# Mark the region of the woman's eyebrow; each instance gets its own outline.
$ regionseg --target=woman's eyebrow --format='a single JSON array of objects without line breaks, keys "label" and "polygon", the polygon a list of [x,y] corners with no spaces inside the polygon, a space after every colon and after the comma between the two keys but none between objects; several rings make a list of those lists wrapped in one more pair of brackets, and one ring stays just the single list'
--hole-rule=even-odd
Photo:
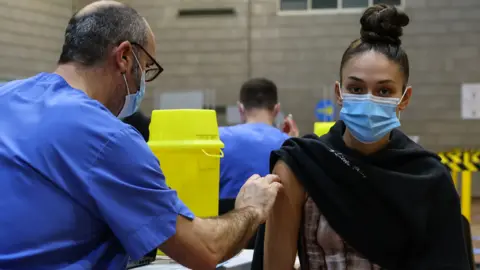
[{"label": "woman's eyebrow", "polygon": [[361,82],[365,82],[363,80],[357,77],[353,76],[349,76],[348,78],[353,80],[356,81]]},{"label": "woman's eyebrow", "polygon": [[390,79],[386,79],[388,80],[382,80],[377,82],[377,84],[383,84],[390,83],[394,83],[394,81]]}]

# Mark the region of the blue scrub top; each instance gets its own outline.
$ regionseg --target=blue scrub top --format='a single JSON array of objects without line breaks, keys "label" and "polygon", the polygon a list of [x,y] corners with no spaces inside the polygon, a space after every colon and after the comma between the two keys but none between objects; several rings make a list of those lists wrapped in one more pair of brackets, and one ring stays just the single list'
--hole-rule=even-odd
[{"label": "blue scrub top", "polygon": [[236,197],[241,188],[248,178],[254,174],[258,174],[263,176],[269,173],[269,161],[271,152],[280,148],[283,143],[289,136],[273,126],[263,123],[248,123],[227,127],[220,127],[219,132],[221,141],[225,144],[224,153],[224,158],[221,159],[220,168],[220,199],[232,199]]},{"label": "blue scrub top", "polygon": [[100,103],[88,97],[84,92],[71,88],[61,76],[55,74],[43,73],[34,77],[9,83],[0,87],[0,269],[124,269],[129,255],[134,259],[138,259],[164,242],[175,234],[177,214],[193,220],[193,215],[178,198],[176,192],[167,187],[158,161],[138,132],[118,119]]}]

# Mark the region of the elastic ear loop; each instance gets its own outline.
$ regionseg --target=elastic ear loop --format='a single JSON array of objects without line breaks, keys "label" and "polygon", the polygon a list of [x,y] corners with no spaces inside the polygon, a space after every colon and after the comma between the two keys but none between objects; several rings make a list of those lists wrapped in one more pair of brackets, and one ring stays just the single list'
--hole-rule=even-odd
[{"label": "elastic ear loop", "polygon": [[[407,87],[404,92],[397,105],[397,106],[400,105],[400,104],[402,101],[404,97],[407,92]],[[401,119],[401,112],[399,109],[398,118],[400,122]]]},{"label": "elastic ear loop", "polygon": [[[126,85],[127,90],[127,94],[130,95],[130,92],[128,84],[126,77],[125,72],[122,73],[124,81]],[[143,73],[143,70],[137,57],[135,53],[132,50],[132,53],[136,61],[141,72]],[[123,58],[126,59],[125,55]]]},{"label": "elastic ear loop", "polygon": [[343,102],[342,88],[340,83],[338,83],[339,93],[341,99]]},{"label": "elastic ear loop", "polygon": [[125,73],[122,73],[123,77],[127,90],[127,94],[130,95],[130,93],[128,83],[126,79]]}]

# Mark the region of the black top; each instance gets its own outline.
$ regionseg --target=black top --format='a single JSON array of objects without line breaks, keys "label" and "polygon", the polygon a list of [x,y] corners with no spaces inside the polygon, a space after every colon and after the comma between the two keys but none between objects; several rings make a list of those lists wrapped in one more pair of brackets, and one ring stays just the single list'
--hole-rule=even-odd
[{"label": "black top", "polygon": [[148,141],[149,137],[149,126],[151,121],[150,117],[146,116],[142,112],[138,111],[132,115],[123,119],[123,122],[129,124],[139,131],[139,132],[145,140],[146,141]]},{"label": "black top", "polygon": [[[286,141],[280,150],[272,152],[270,163],[272,169],[278,160],[283,160],[297,177],[331,226],[347,243],[373,263],[390,270],[403,269],[413,270],[442,269],[469,269],[465,242],[462,227],[459,198],[448,170],[441,164],[437,155],[427,151],[412,141],[399,130],[392,130],[389,144],[382,150],[367,156],[347,147],[342,138],[345,128],[343,121],[338,121],[327,134],[321,137],[310,135],[300,138],[293,138]],[[263,239],[259,239],[259,245],[256,249],[255,261],[252,269],[262,269],[263,259]],[[303,264],[307,263],[305,259],[300,259]]]}]

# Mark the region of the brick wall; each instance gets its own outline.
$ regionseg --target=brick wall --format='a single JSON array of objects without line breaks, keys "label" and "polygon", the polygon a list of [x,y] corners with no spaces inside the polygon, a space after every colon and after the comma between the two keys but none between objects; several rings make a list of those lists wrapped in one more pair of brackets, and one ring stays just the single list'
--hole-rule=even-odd
[{"label": "brick wall", "polygon": [[[360,14],[304,15],[277,15],[277,0],[251,0],[251,7],[247,0],[161,0],[130,1],[149,21],[157,37],[157,58],[166,70],[156,82],[150,85],[144,109],[149,110],[153,109],[153,96],[160,91],[210,89],[216,89],[216,103],[224,105],[234,104],[237,99],[239,85],[250,76],[266,76],[276,81],[280,88],[281,102],[285,112],[293,113],[303,132],[312,132],[314,106],[318,99],[333,91],[333,83],[338,77],[338,69],[341,54],[350,41],[358,36]],[[402,116],[404,130],[412,135],[420,135],[421,143],[433,150],[442,150],[458,146],[478,146],[476,138],[480,133],[480,124],[476,121],[461,121],[460,116],[460,83],[465,82],[480,82],[480,0],[407,0],[406,10],[412,19],[411,25],[406,28],[404,43],[411,60],[412,71],[411,82],[414,87],[414,94],[410,107]],[[38,72],[54,69],[61,47],[64,29],[72,11],[87,4],[91,0],[0,0],[0,80],[30,76]],[[235,16],[188,18],[177,18],[179,8],[210,8],[215,7],[234,7]]]},{"label": "brick wall", "polygon": [[31,76],[39,72],[53,70],[60,53],[63,40],[63,35],[66,24],[72,12],[72,2],[69,0],[0,0],[0,80],[7,80]]},{"label": "brick wall", "polygon": [[[438,150],[461,146],[475,146],[480,142],[474,138],[479,131],[480,123],[473,121],[460,121],[460,83],[480,81],[480,70],[478,66],[480,59],[480,18],[477,14],[480,10],[480,1],[464,0],[406,0],[406,12],[411,16],[412,22],[405,30],[404,45],[411,60],[411,83],[414,87],[413,98],[408,110],[402,115],[403,129],[411,135],[421,135],[420,142],[432,150]],[[333,83],[338,77],[339,61],[344,50],[350,41],[359,36],[359,14],[290,16],[276,16],[276,1],[258,2],[254,10],[253,53],[255,57],[254,74],[265,75],[275,79],[283,89],[282,97],[286,95],[289,108],[297,115],[301,115],[302,127],[308,128],[315,119],[312,112],[314,104],[317,100],[314,93],[323,85]],[[291,97],[295,99],[295,103],[290,103]]]},{"label": "brick wall", "polygon": [[422,135],[421,139],[427,147],[437,150],[447,150],[453,147],[480,147],[480,141],[478,137],[480,130],[480,121],[461,120],[460,88],[462,83],[469,82],[480,82],[480,18],[477,14],[480,10],[480,1],[474,0],[427,0],[422,1],[411,1],[412,8],[407,9],[413,20],[412,26],[407,29],[405,44],[411,58],[412,76],[411,83],[415,87],[414,98],[408,111],[405,115],[405,131]]},{"label": "brick wall", "polygon": [[88,4],[96,0],[0,0],[0,81],[28,77],[40,72],[52,71],[56,66],[56,62],[60,54],[66,25],[73,12]]},{"label": "brick wall", "polygon": [[[153,104],[154,92],[163,91],[172,91],[213,89],[217,90],[216,102],[235,104],[238,95],[237,90],[242,82],[248,78],[247,57],[248,59],[247,44],[249,34],[246,26],[247,2],[243,0],[223,0],[219,1],[197,0],[182,1],[174,0],[164,0],[160,1],[139,1],[132,2],[133,7],[137,9],[150,23],[156,35],[157,41],[157,57],[160,64],[164,66],[165,72],[155,82],[148,86],[147,96],[143,105],[146,110],[152,110]],[[216,7],[234,7],[237,14],[232,17],[228,16],[209,18],[177,18],[177,13],[180,8],[214,8]]]},{"label": "brick wall", "polygon": [[[149,97],[143,106],[150,110],[153,105],[152,97],[154,92],[158,91],[212,88],[217,90],[217,104],[235,104],[240,84],[250,76],[268,76],[279,84],[282,106],[285,111],[293,113],[302,131],[311,132],[315,118],[313,114],[315,103],[325,95],[325,88],[333,93],[333,83],[338,77],[338,71],[341,54],[351,40],[359,36],[359,14],[303,15],[277,15],[277,0],[252,0],[250,10],[246,0],[191,0],[187,1],[165,0],[160,1],[145,0],[131,2],[150,22],[157,38],[158,59],[165,67],[166,71],[153,85],[149,85]],[[419,135],[422,144],[433,150],[441,150],[459,146],[477,146],[480,133],[480,123],[476,121],[461,121],[460,116],[460,83],[465,82],[480,82],[480,0],[406,0],[406,10],[413,22],[405,29],[404,45],[411,59],[411,83],[414,89],[411,105],[402,116],[404,130],[411,135]],[[237,13],[234,17],[216,18],[177,18],[178,8],[234,7]]]}]

